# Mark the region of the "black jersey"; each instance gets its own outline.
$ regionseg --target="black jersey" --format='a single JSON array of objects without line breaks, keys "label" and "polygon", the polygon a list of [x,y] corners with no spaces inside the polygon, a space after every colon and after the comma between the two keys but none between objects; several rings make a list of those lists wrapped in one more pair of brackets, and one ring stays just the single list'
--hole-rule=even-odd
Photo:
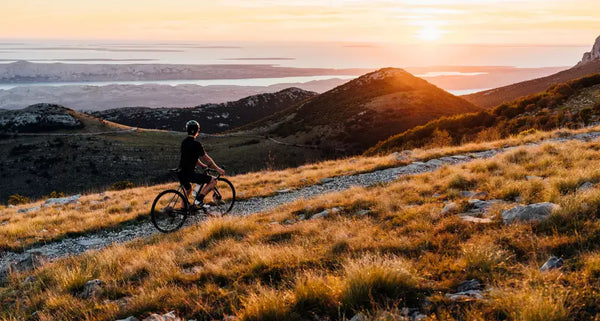
[{"label": "black jersey", "polygon": [[199,158],[205,155],[205,151],[202,144],[194,139],[194,138],[189,136],[184,139],[181,145],[181,156],[180,163],[179,167],[183,173],[190,173],[194,172],[195,167]]}]

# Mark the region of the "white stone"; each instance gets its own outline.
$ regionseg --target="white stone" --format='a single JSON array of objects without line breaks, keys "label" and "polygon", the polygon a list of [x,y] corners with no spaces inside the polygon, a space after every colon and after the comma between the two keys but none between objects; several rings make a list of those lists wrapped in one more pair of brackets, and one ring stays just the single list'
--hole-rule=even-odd
[{"label": "white stone", "polygon": [[548,218],[552,212],[554,210],[559,208],[559,205],[553,203],[545,202],[543,203],[532,204],[525,206],[519,205],[511,209],[502,211],[502,216],[504,224],[511,224],[518,221],[526,222],[533,221],[542,221]]}]

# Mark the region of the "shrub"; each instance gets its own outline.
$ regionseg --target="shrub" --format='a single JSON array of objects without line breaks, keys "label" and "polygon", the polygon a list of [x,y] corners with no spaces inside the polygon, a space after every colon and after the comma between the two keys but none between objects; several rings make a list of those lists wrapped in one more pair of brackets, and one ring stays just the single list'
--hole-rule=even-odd
[{"label": "shrub", "polygon": [[453,176],[449,183],[448,184],[448,188],[460,189],[464,189],[463,190],[472,188],[475,186],[475,182],[464,177],[464,176],[458,174],[454,176]]},{"label": "shrub", "polygon": [[471,277],[479,277],[489,275],[493,272],[504,267],[503,263],[508,259],[508,255],[506,251],[503,250],[493,243],[480,243],[478,244],[465,244],[462,249],[465,268]]},{"label": "shrub", "polygon": [[290,312],[288,296],[284,296],[280,293],[274,290],[269,290],[263,289],[257,294],[252,294],[248,296],[243,304],[244,308],[240,316],[240,320],[245,321],[288,321],[300,320],[299,316],[291,312]]},{"label": "shrub", "polygon": [[418,282],[416,278],[404,268],[405,264],[401,260],[386,258],[367,258],[352,262],[346,265],[346,284],[342,291],[341,298],[342,304],[345,310],[352,310],[356,311],[362,308],[368,308],[375,304],[379,304],[384,306],[392,302],[398,303],[398,300],[402,300],[402,304],[414,304],[418,297]]},{"label": "shrub", "polygon": [[19,194],[16,194],[9,196],[7,203],[10,205],[15,205],[29,203],[30,201],[30,199],[29,198]]},{"label": "shrub", "polygon": [[129,181],[125,180],[124,181],[120,181],[113,184],[110,188],[110,190],[117,191],[127,189],[136,187],[135,186],[135,184]]},{"label": "shrub", "polygon": [[329,280],[311,275],[308,276],[297,281],[294,290],[295,299],[294,310],[303,315],[312,314],[323,316],[328,315],[335,318],[337,315],[338,303],[335,283],[332,287],[333,280]]},{"label": "shrub", "polygon": [[44,198],[60,198],[65,197],[65,194],[61,192],[53,191],[46,197]]}]

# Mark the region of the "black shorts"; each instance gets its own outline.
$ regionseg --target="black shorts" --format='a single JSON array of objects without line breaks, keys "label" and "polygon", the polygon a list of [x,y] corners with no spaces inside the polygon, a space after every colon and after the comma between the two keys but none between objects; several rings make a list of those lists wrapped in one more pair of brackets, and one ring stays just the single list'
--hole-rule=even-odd
[{"label": "black shorts", "polygon": [[204,184],[209,183],[212,179],[213,177],[202,173],[198,173],[194,172],[190,173],[181,173],[181,171],[178,175],[180,182],[184,187],[186,190],[190,190],[191,186],[191,183]]}]

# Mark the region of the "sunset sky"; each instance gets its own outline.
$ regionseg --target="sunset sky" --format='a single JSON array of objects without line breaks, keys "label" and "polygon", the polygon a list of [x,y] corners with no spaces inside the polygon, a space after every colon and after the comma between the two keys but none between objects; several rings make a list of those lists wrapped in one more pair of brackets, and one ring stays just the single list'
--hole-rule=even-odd
[{"label": "sunset sky", "polygon": [[448,44],[553,44],[574,45],[589,44],[600,32],[600,1],[596,0],[475,0],[450,1],[438,0],[301,0],[180,0],[174,1],[156,0],[2,0],[0,15],[0,39],[90,39],[192,41],[333,41],[356,42],[385,42],[402,44],[425,43]]}]

